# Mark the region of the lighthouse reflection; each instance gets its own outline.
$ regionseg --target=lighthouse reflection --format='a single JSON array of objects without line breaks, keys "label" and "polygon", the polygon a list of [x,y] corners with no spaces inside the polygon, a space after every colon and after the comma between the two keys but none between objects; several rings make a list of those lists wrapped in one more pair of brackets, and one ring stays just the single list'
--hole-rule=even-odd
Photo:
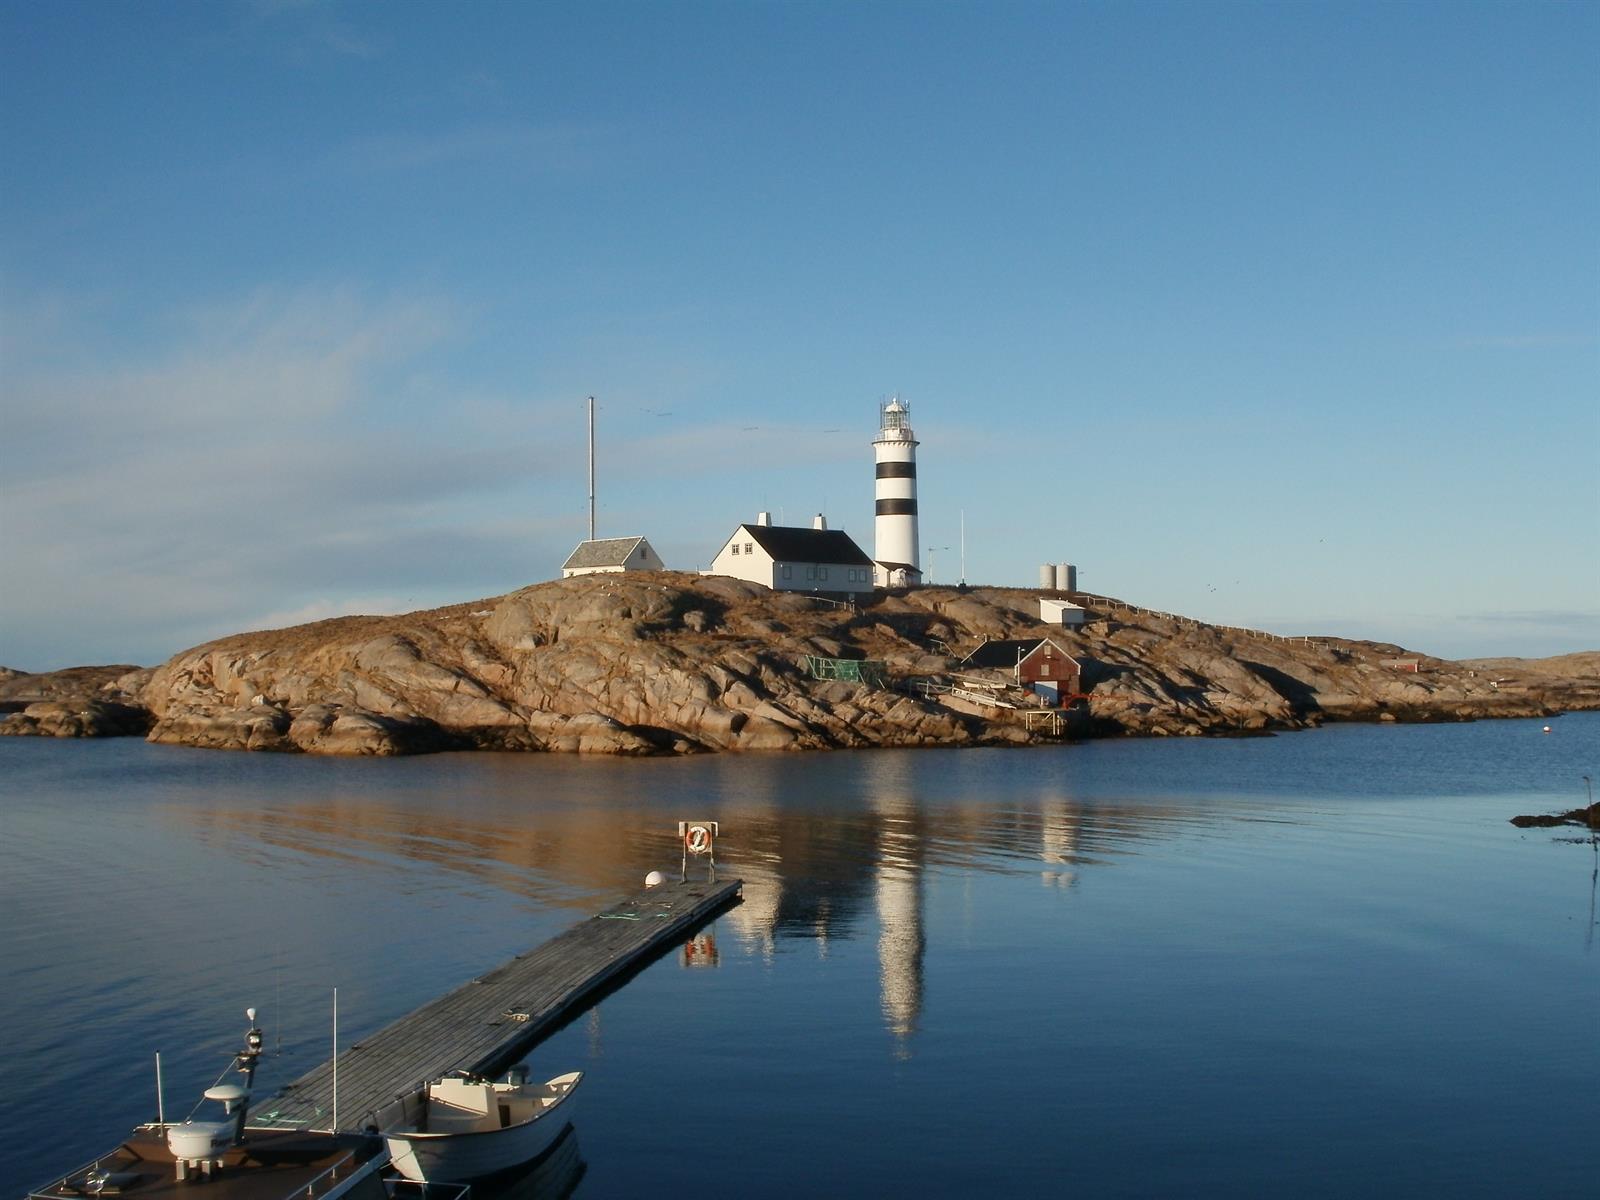
[{"label": "lighthouse reflection", "polygon": [[874,789],[873,807],[881,824],[874,871],[875,901],[879,927],[878,950],[881,1005],[888,1028],[895,1040],[897,1056],[908,1057],[922,1007],[923,989],[923,962],[926,945],[924,921],[923,856],[925,844],[918,807],[899,773],[879,768],[879,786]]},{"label": "lighthouse reflection", "polygon": [[[679,948],[678,962],[690,970],[713,969],[734,954],[773,964],[775,955],[806,947],[822,962],[836,943],[867,941],[875,949],[878,1002],[892,1055],[910,1058],[925,1017],[929,941],[960,934],[947,923],[929,930],[932,881],[940,875],[990,873],[1034,876],[1065,899],[1151,840],[1188,835],[1223,818],[1199,808],[1076,794],[1066,776],[1072,751],[1060,753],[903,751],[773,757],[729,756],[664,763],[588,762],[551,756],[463,755],[406,763],[405,788],[351,785],[351,774],[324,767],[324,790],[273,791],[227,807],[172,803],[163,813],[215,852],[277,863],[324,857],[338,866],[361,862],[390,875],[396,899],[425,901],[457,881],[515,896],[554,933],[640,881],[650,869],[677,868],[676,820],[684,811],[720,820],[719,873],[743,880],[743,902]],[[1045,764],[1055,773],[1032,783],[1022,775]]]}]

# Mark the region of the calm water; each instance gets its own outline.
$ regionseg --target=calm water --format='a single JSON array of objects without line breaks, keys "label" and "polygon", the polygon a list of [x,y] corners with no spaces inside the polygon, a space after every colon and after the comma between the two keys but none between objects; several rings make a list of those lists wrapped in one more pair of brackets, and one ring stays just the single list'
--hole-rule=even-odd
[{"label": "calm water", "polygon": [[271,1089],[328,1057],[329,991],[337,985],[346,1043],[571,924],[656,867],[677,869],[674,821],[708,816],[722,821],[721,867],[746,879],[746,900],[689,949],[665,957],[535,1052],[535,1070],[585,1069],[579,1196],[1198,1195],[1595,1196],[1600,1182],[1590,1143],[1600,1118],[1600,942],[1593,925],[1595,853],[1555,831],[1513,829],[1508,816],[1581,804],[1584,774],[1600,777],[1600,713],[1558,719],[1431,727],[1347,727],[1255,740],[1108,742],[1033,751],[921,751],[629,762],[482,754],[349,762],[97,742],[0,739],[0,1129],[0,1179],[14,1192],[85,1159],[155,1112],[153,1053],[162,1051],[170,1118],[218,1075],[257,1004],[273,1051],[258,1082]]}]

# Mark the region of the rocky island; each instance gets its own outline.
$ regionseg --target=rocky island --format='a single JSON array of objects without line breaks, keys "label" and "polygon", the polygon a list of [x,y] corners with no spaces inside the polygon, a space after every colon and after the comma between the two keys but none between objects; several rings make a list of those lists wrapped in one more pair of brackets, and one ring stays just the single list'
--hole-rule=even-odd
[{"label": "rocky island", "polygon": [[[1553,660],[1456,662],[1408,653],[1394,645],[1328,638],[1289,638],[1195,621],[1098,597],[1074,597],[1088,612],[1081,628],[1041,624],[1037,589],[927,587],[877,595],[857,608],[726,578],[663,571],[590,575],[543,583],[487,600],[395,616],[345,617],[284,629],[232,635],[182,652],[157,668],[87,667],[47,674],[0,673],[0,734],[68,736],[146,735],[151,741],[204,747],[354,755],[388,755],[471,748],[625,754],[1030,743],[1074,736],[1239,734],[1301,728],[1329,720],[1459,720],[1600,708],[1600,652]],[[1081,695],[1046,721],[1033,702],[998,676],[984,692],[965,687],[961,659],[986,640],[1049,636],[1081,665]],[[840,663],[870,666],[859,679],[818,677]]]}]

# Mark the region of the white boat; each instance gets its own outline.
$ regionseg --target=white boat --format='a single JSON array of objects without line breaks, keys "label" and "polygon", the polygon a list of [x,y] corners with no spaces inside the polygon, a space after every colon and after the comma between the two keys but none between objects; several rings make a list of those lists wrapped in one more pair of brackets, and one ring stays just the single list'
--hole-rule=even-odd
[{"label": "white boat", "polygon": [[468,1183],[530,1163],[550,1149],[570,1123],[574,1109],[573,1095],[582,1079],[581,1071],[560,1075],[540,1085],[527,1082],[526,1069],[518,1067],[501,1082],[462,1072],[435,1080],[408,1101],[404,1120],[383,1131],[392,1166],[405,1178],[417,1182]]}]

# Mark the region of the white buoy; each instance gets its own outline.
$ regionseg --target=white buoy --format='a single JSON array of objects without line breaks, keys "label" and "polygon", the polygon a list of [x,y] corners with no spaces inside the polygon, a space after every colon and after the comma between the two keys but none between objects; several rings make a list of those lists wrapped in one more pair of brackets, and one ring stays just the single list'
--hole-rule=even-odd
[{"label": "white buoy", "polygon": [[659,870],[652,870],[647,875],[645,879],[645,884],[646,888],[658,886],[665,882],[665,877]]},{"label": "white buoy", "polygon": [[1543,732],[1548,735],[1551,731],[1551,728],[1548,724],[1543,727]]}]

